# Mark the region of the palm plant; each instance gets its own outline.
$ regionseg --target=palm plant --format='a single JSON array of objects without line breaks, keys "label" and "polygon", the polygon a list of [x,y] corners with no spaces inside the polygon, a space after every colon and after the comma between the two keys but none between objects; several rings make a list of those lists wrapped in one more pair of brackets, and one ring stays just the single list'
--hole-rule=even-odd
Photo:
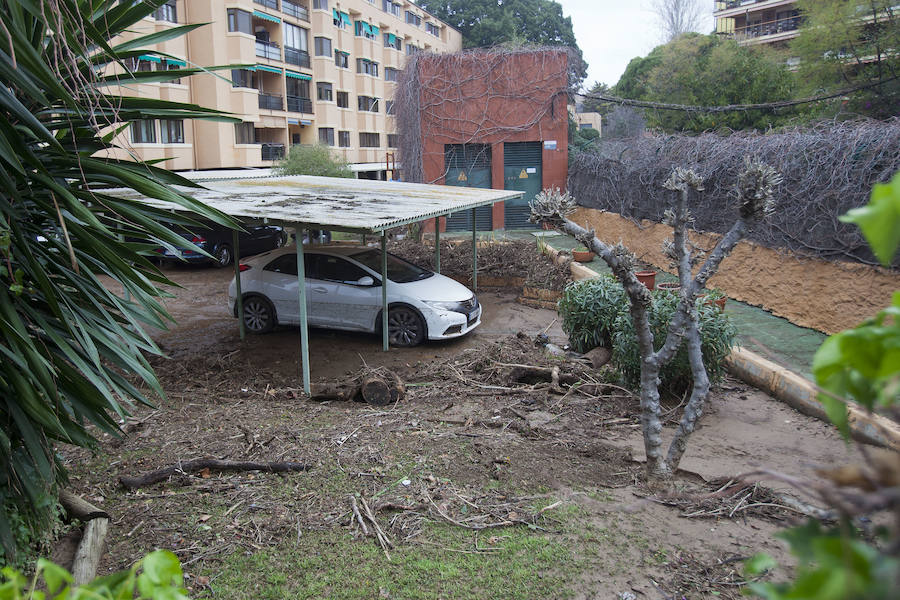
[{"label": "palm plant", "polygon": [[129,28],[164,4],[164,0],[129,1],[103,0],[6,0],[0,7],[0,108],[4,112],[0,122],[0,468],[5,476],[0,482],[0,538],[8,557],[14,556],[23,522],[33,531],[52,523],[56,504],[55,487],[66,479],[53,447],[58,442],[88,446],[94,443],[91,426],[113,433],[119,432],[117,422],[135,402],[149,402],[141,388],[163,395],[146,355],[161,354],[143,326],[164,327],[170,319],[159,301],[166,279],[144,256],[151,244],[126,241],[137,239],[173,246],[184,241],[156,221],[164,211],[104,193],[103,187],[127,187],[145,196],[169,201],[220,223],[235,227],[232,220],[171,186],[197,187],[190,181],[151,164],[102,156],[128,122],[144,119],[228,118],[215,111],[192,105],[120,95],[129,84],[164,81],[192,75],[207,69],[189,68],[176,71],[130,72],[130,60],[143,54],[167,55],[145,48],[186,33],[199,25],[186,25],[116,43]]}]

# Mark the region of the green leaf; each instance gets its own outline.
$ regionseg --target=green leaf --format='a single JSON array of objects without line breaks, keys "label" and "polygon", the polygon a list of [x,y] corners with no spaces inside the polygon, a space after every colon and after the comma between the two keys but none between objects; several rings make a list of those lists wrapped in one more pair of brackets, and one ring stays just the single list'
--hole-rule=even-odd
[{"label": "green leaf", "polygon": [[872,190],[869,203],[865,206],[853,209],[839,219],[844,222],[856,223],[862,231],[879,261],[885,266],[890,265],[900,243],[900,173],[897,173],[888,184],[875,184]]}]

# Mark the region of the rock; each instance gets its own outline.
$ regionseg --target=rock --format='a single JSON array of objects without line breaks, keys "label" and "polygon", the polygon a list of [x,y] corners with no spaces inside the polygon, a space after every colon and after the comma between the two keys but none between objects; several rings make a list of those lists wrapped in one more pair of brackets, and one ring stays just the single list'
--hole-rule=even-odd
[{"label": "rock", "polygon": [[609,349],[602,347],[597,347],[584,354],[585,357],[590,360],[594,368],[598,369],[607,364],[611,358],[611,353]]},{"label": "rock", "polygon": [[527,414],[527,422],[530,428],[535,429],[547,424],[555,418],[555,415],[545,411],[533,411]]}]

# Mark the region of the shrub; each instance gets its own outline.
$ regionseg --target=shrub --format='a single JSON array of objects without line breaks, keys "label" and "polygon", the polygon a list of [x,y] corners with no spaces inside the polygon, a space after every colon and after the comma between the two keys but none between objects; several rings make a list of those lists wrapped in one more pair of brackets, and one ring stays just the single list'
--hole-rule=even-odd
[{"label": "shrub", "polygon": [[281,175],[308,175],[334,177],[352,178],[353,174],[348,164],[340,158],[334,155],[330,147],[320,144],[308,146],[304,145],[296,145],[291,147],[286,158],[276,166],[276,172]]},{"label": "shrub", "polygon": [[[579,281],[568,285],[558,305],[563,327],[574,350],[582,353],[601,344],[611,350],[612,361],[628,385],[637,387],[640,382],[640,356],[635,333],[629,311],[629,303],[622,285],[611,274]],[[736,330],[729,318],[703,298],[697,300],[703,358],[710,380],[714,382],[720,380],[724,370],[724,362],[734,342]],[[655,350],[659,349],[665,339],[666,329],[677,307],[679,295],[659,289],[653,293],[650,315],[650,323],[654,338]],[[664,387],[675,393],[681,394],[691,385],[692,379],[686,348],[683,343],[673,360],[661,369],[660,378]]]}]

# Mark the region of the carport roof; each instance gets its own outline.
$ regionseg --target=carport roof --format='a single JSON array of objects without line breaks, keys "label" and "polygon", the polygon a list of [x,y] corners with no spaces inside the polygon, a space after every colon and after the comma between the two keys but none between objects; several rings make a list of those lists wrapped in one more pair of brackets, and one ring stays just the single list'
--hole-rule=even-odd
[{"label": "carport roof", "polygon": [[[242,218],[261,219],[317,229],[340,230],[361,233],[376,233],[391,228],[519,197],[523,192],[513,191],[360,179],[305,176],[284,176],[203,181],[204,189],[184,189],[197,199],[231,216]],[[181,208],[167,202],[144,198],[147,204],[177,210]],[[114,190],[109,193],[122,197],[139,198],[139,193],[127,190]]]}]

